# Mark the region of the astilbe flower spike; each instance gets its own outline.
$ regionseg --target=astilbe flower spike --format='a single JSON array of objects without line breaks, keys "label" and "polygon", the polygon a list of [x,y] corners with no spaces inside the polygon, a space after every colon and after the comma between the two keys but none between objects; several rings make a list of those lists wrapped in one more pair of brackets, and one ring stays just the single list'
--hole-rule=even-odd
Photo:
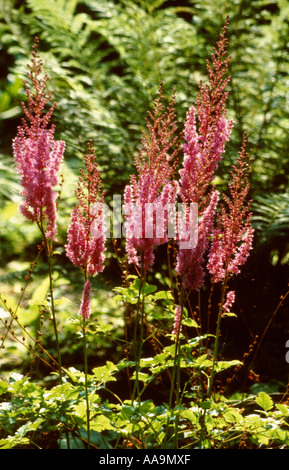
[{"label": "astilbe flower spike", "polygon": [[233,121],[228,121],[226,117],[227,112],[226,107],[226,101],[229,93],[224,91],[230,80],[230,77],[224,78],[226,72],[230,61],[230,56],[227,56],[227,43],[226,32],[228,24],[228,19],[227,19],[219,40],[212,56],[212,67],[207,60],[207,69],[209,77],[209,83],[204,87],[201,81],[200,87],[200,91],[197,98],[196,106],[192,106],[188,111],[185,124],[185,130],[184,134],[186,142],[183,147],[184,153],[183,167],[180,171],[180,191],[183,201],[198,203],[200,205],[206,193],[208,188],[215,176],[215,172],[222,157],[225,148],[225,144],[229,139],[233,125]]},{"label": "astilbe flower spike", "polygon": [[[212,182],[225,149],[225,144],[229,139],[233,123],[226,118],[227,111],[225,107],[228,93],[224,91],[231,77],[224,78],[230,59],[227,55],[227,45],[226,32],[228,23],[227,19],[216,47],[212,56],[212,67],[208,61],[207,66],[209,78],[209,83],[206,87],[201,83],[196,105],[191,107],[187,114],[184,134],[185,142],[183,146],[184,154],[183,166],[180,171],[180,193],[183,204],[189,205],[193,203],[198,205],[199,220],[198,229],[198,241],[195,247],[188,249],[179,248],[177,259],[176,271],[182,278],[184,287],[198,290],[203,286],[205,273],[203,264],[205,252],[208,248],[214,221],[219,195],[218,191],[212,189]],[[183,241],[180,231],[179,233],[179,242]]]},{"label": "astilbe flower spike", "polygon": [[226,296],[226,300],[223,306],[223,312],[221,313],[225,314],[229,312],[229,310],[232,306],[235,301],[235,291],[231,291],[233,290],[229,291],[228,291]]},{"label": "astilbe flower spike", "polygon": [[85,275],[85,285],[82,298],[80,313],[84,319],[89,318],[90,314],[90,301],[91,283],[89,278],[96,275],[104,270],[106,231],[104,216],[104,191],[101,191],[101,182],[100,173],[91,141],[88,146],[88,154],[84,156],[85,166],[85,170],[80,169],[80,175],[76,191],[77,203],[72,211],[70,225],[68,229],[68,241],[65,246],[67,256],[75,266],[78,266]]},{"label": "astilbe flower spike", "polygon": [[81,315],[84,320],[89,319],[91,312],[90,298],[91,294],[91,284],[90,280],[86,280],[83,291],[81,303],[79,311],[80,316]]},{"label": "astilbe flower spike", "polygon": [[21,177],[21,184],[23,188],[21,193],[24,197],[24,201],[19,208],[20,212],[29,220],[37,224],[47,239],[55,239],[57,232],[56,222],[57,216],[56,204],[57,194],[53,189],[58,183],[57,173],[63,160],[65,141],[54,141],[55,126],[50,124],[51,119],[55,106],[54,102],[46,112],[45,110],[50,100],[52,92],[47,93],[46,88],[49,77],[42,74],[43,63],[38,54],[38,40],[36,39],[33,49],[32,62],[29,66],[28,78],[30,82],[24,82],[27,98],[27,104],[22,103],[23,110],[25,116],[22,120],[22,125],[18,127],[18,132],[13,142],[13,152],[17,170]]},{"label": "astilbe flower spike", "polygon": [[223,281],[232,275],[240,273],[240,268],[246,261],[252,247],[254,231],[251,224],[252,214],[250,210],[251,201],[247,201],[250,186],[248,179],[250,170],[249,163],[249,158],[246,152],[246,135],[244,135],[243,143],[238,159],[237,164],[232,168],[231,175],[231,179],[229,183],[229,196],[224,195],[224,202],[219,213],[217,214],[216,227],[214,230],[208,260],[208,267],[213,283]]},{"label": "astilbe flower spike", "polygon": [[[174,97],[166,111],[162,103],[162,87],[154,104],[152,112],[148,113],[147,126],[147,134],[143,132],[142,147],[139,153],[135,158],[135,165],[138,174],[131,177],[130,184],[125,187],[124,200],[126,243],[126,249],[129,262],[138,266],[142,265],[145,270],[151,270],[154,260],[154,248],[166,242],[168,238],[166,229],[169,215],[165,209],[160,221],[153,210],[150,214],[149,208],[162,210],[175,202],[178,189],[178,183],[170,180],[174,170],[174,161],[177,151],[174,147],[177,139],[175,133],[177,129],[174,110]],[[160,234],[157,229],[157,224],[163,224]]]},{"label": "astilbe flower spike", "polygon": [[181,318],[181,306],[176,304],[174,313],[175,315],[174,320],[174,324],[172,333],[173,335],[177,335],[179,330],[181,326],[180,324]]}]

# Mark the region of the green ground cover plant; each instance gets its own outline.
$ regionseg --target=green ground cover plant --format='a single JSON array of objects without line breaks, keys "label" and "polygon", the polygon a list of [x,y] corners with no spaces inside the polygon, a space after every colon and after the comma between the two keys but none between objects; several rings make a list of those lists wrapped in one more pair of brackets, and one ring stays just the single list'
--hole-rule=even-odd
[{"label": "green ground cover plant", "polygon": [[[80,2],[55,2],[49,6],[30,0],[26,4],[39,15],[29,19],[36,33],[39,21],[43,22],[42,41],[50,40],[53,48],[40,54],[40,40],[36,37],[23,90],[23,117],[15,131],[13,142],[14,163],[18,173],[17,182],[12,176],[10,167],[3,164],[5,179],[10,181],[5,196],[11,202],[3,207],[9,214],[11,227],[4,241],[12,257],[1,274],[0,313],[3,359],[0,377],[0,449],[235,449],[288,448],[288,409],[287,384],[282,388],[260,383],[250,366],[269,327],[289,294],[289,290],[278,300],[261,338],[253,337],[241,356],[229,357],[223,351],[222,332],[239,317],[234,310],[238,297],[237,281],[253,250],[254,236],[252,186],[262,178],[247,149],[248,132],[240,125],[237,130],[241,136],[238,148],[234,132],[236,124],[227,109],[234,78],[229,75],[232,57],[228,54],[228,17],[207,63],[207,75],[200,83],[195,102],[178,116],[175,108],[187,102],[178,88],[170,95],[166,90],[172,83],[161,83],[160,71],[172,69],[179,44],[166,37],[172,55],[160,56],[161,66],[152,73],[150,51],[145,41],[156,40],[156,35],[135,28],[147,14],[151,33],[161,24],[161,37],[171,26],[190,37],[193,31],[180,19],[174,24],[176,10],[157,9],[163,2],[152,2],[151,6],[132,2],[123,10],[111,2],[82,2],[101,16],[101,20],[89,19],[87,10],[75,11]],[[106,100],[112,103],[121,81],[117,74],[112,76],[110,91],[106,90],[103,67],[113,71],[109,54],[113,48],[122,59],[122,79],[135,85],[142,84],[133,101],[128,88],[122,111],[115,106],[109,114]],[[115,181],[118,167],[121,172],[125,236],[117,236],[107,219],[107,203],[121,186],[121,180]],[[259,230],[278,232],[269,225],[274,208],[268,213],[264,208],[266,201],[259,196]],[[73,41],[85,44],[93,33],[98,38],[83,55],[71,57],[71,49],[63,47]],[[18,10],[2,9],[6,24],[18,28],[19,14],[27,14],[24,6]],[[52,40],[56,23],[67,32],[62,44]],[[135,126],[127,127],[123,119],[135,105],[137,111]],[[145,34],[136,55],[129,53],[136,35]],[[91,76],[86,68],[94,53],[98,75]],[[55,75],[51,80],[45,72],[45,62],[53,61]],[[286,206],[277,221],[278,230],[286,227]],[[133,148],[137,124],[143,132],[141,141]],[[81,108],[77,99],[85,94],[90,106]],[[269,204],[284,204],[285,197],[275,195]],[[132,72],[141,55],[143,65],[133,77]],[[28,259],[22,255],[28,239],[31,248]],[[238,388],[240,376],[245,376],[246,388]],[[71,126],[60,124],[63,111]],[[110,165],[113,152],[123,155]],[[58,85],[56,95],[51,91],[50,83]],[[19,111],[13,100],[11,115]],[[123,49],[122,34],[130,44]],[[118,29],[114,28],[114,15],[118,15]],[[104,127],[106,132],[98,134],[99,127]],[[19,253],[19,259],[14,260],[12,253]],[[98,90],[90,102],[92,90]],[[128,140],[131,146],[122,151]],[[71,165],[66,164],[66,151]]]}]

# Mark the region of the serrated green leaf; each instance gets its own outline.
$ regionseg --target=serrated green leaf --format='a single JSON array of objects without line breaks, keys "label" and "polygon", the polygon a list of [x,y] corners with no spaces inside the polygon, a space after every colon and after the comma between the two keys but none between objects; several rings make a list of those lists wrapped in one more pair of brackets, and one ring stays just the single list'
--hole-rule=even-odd
[{"label": "serrated green leaf", "polygon": [[257,396],[255,400],[256,400],[256,402],[264,411],[268,411],[273,408],[274,404],[273,401],[270,396],[266,393],[261,391]]},{"label": "serrated green leaf", "polygon": [[118,369],[117,365],[116,365],[110,361],[106,361],[108,362],[103,366],[97,367],[92,370],[94,376],[99,382],[116,381],[116,379],[113,375]]},{"label": "serrated green leaf", "polygon": [[93,430],[99,432],[112,430],[116,429],[111,425],[111,421],[107,416],[103,415],[96,415],[92,420],[90,426],[91,430]]},{"label": "serrated green leaf", "polygon": [[281,415],[288,417],[289,415],[289,409],[288,405],[282,404],[276,404],[276,408],[283,414]]}]

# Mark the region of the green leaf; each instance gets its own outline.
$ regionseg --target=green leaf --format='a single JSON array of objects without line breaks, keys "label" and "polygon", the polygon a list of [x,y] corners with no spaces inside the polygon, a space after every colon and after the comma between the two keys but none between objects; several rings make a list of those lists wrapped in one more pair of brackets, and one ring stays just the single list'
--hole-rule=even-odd
[{"label": "green leaf", "polygon": [[242,365],[242,362],[238,360],[234,360],[230,361],[218,361],[216,365],[216,372],[220,372],[234,366],[241,365]]},{"label": "green leaf", "polygon": [[289,409],[288,405],[282,404],[276,404],[276,408],[283,414],[281,415],[288,417],[289,415]]},{"label": "green leaf", "polygon": [[111,421],[107,416],[103,415],[97,415],[97,416],[93,418],[91,423],[90,426],[91,430],[93,430],[99,432],[112,430],[116,429],[111,425]]},{"label": "green leaf", "polygon": [[100,382],[115,381],[116,379],[113,375],[118,369],[117,365],[116,365],[110,361],[107,361],[106,365],[95,368],[92,371],[94,375],[95,378]]},{"label": "green leaf", "polygon": [[187,318],[182,321],[182,324],[188,326],[188,327],[199,328],[199,326],[195,320],[191,318]]},{"label": "green leaf", "polygon": [[273,408],[274,404],[273,401],[270,396],[266,393],[261,391],[257,396],[255,400],[256,400],[256,402],[264,411],[268,411]]},{"label": "green leaf", "polygon": [[159,291],[155,293],[153,297],[158,300],[173,300],[173,296],[172,294],[169,290],[167,291]]},{"label": "green leaf", "polygon": [[4,394],[6,392],[9,387],[8,383],[3,380],[0,380],[0,395]]},{"label": "green leaf", "polygon": [[227,313],[223,313],[222,316],[223,317],[237,317],[237,315],[235,313],[231,312],[225,312]]},{"label": "green leaf", "polygon": [[212,365],[212,360],[208,359],[208,355],[206,354],[204,354],[200,356],[195,360],[195,368],[200,370],[204,370],[211,367]]}]

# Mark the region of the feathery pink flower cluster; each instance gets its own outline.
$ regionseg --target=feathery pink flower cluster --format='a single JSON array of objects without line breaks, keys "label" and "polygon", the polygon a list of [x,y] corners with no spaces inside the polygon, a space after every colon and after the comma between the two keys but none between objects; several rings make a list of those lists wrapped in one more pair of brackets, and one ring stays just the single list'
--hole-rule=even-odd
[{"label": "feathery pink flower cluster", "polygon": [[226,296],[226,300],[223,306],[223,314],[228,313],[230,309],[235,301],[235,291],[228,291]]},{"label": "feathery pink flower cluster", "polygon": [[225,36],[227,27],[227,22],[226,22],[212,57],[213,69],[207,60],[207,68],[209,76],[209,84],[205,87],[200,83],[200,92],[197,98],[196,109],[193,105],[188,111],[185,124],[185,138],[186,142],[183,146],[184,154],[183,168],[180,171],[180,193],[184,202],[194,202],[200,204],[205,195],[208,188],[214,178],[215,172],[222,157],[225,148],[225,144],[229,139],[233,125],[233,121],[227,121],[226,117],[227,111],[225,107],[228,93],[224,91],[231,77],[224,78],[231,57],[226,57],[227,40]]},{"label": "feathery pink flower cluster", "polygon": [[[166,226],[169,215],[165,212],[163,219],[164,229],[160,235],[156,232],[156,212],[149,213],[149,207],[164,209],[166,205],[175,203],[178,187],[177,181],[169,181],[174,169],[171,163],[177,153],[173,148],[176,141],[174,134],[176,129],[173,99],[167,110],[163,110],[161,89],[159,96],[154,105],[153,111],[149,115],[147,121],[148,137],[143,133],[141,154],[135,158],[135,165],[139,176],[132,175],[130,184],[126,186],[124,194],[124,202],[126,241],[126,248],[129,262],[138,266],[142,265],[145,270],[151,270],[154,260],[154,247],[166,242],[167,240]],[[149,227],[151,232],[148,236],[146,232]]]},{"label": "feathery pink flower cluster", "polygon": [[226,22],[212,57],[213,69],[207,61],[207,65],[210,84],[204,87],[201,82],[199,95],[197,99],[196,108],[192,105],[187,114],[184,134],[186,142],[183,146],[184,154],[183,166],[180,172],[180,194],[184,204],[197,203],[199,214],[198,242],[196,247],[189,250],[180,248],[178,253],[176,270],[178,274],[182,276],[184,286],[189,288],[199,290],[204,284],[204,255],[208,248],[218,202],[219,195],[218,191],[211,190],[211,186],[216,170],[225,150],[225,144],[229,139],[233,123],[226,120],[227,111],[225,107],[228,94],[224,91],[230,78],[224,78],[229,62],[230,57],[226,57],[227,40],[225,36],[227,27]]},{"label": "feathery pink flower cluster", "polygon": [[91,296],[91,283],[88,279],[85,283],[83,291],[82,298],[80,306],[79,313],[82,317],[84,320],[89,319],[91,312],[90,298]]},{"label": "feathery pink flower cluster", "polygon": [[175,308],[175,314],[174,325],[172,334],[176,335],[178,332],[180,328],[181,314],[181,307],[180,305],[176,305]]},{"label": "feathery pink flower cluster", "polygon": [[85,162],[86,172],[81,169],[76,195],[78,202],[73,209],[71,217],[71,222],[68,231],[68,241],[65,246],[67,256],[75,266],[78,266],[85,274],[85,285],[82,298],[80,313],[84,319],[89,318],[90,312],[90,293],[91,289],[90,280],[86,277],[94,276],[98,273],[103,271],[105,258],[105,225],[103,205],[104,192],[101,192],[101,186],[100,171],[99,171],[91,142],[89,142],[88,147],[89,152],[84,158]]},{"label": "feathery pink flower cluster", "polygon": [[183,286],[189,289],[198,290],[203,286],[205,273],[203,264],[205,252],[208,250],[211,232],[212,232],[216,209],[219,198],[219,193],[216,189],[211,195],[210,200],[200,219],[198,226],[198,241],[196,247],[191,249],[179,249],[177,258],[176,271],[182,278]]},{"label": "feathery pink flower cluster", "polygon": [[213,282],[217,282],[221,281],[227,276],[240,273],[240,267],[244,264],[248,257],[252,247],[254,230],[251,225],[252,214],[250,211],[250,201],[246,203],[249,190],[248,176],[249,172],[248,157],[245,150],[246,144],[246,136],[244,136],[242,148],[236,165],[231,172],[231,180],[229,184],[229,197],[224,196],[224,200],[225,204],[222,204],[221,210],[217,215],[217,220],[216,227],[212,235],[212,241],[209,254],[208,267]]},{"label": "feathery pink flower cluster", "polygon": [[23,126],[19,126],[17,135],[13,141],[13,152],[17,170],[21,177],[21,184],[23,188],[21,192],[25,199],[18,210],[29,220],[37,223],[48,239],[54,239],[57,233],[56,222],[57,217],[56,204],[57,194],[53,189],[58,183],[57,173],[63,160],[65,141],[54,141],[54,126],[48,128],[55,105],[54,103],[46,113],[45,108],[51,97],[51,93],[46,94],[47,76],[42,76],[42,62],[38,55],[36,41],[34,47],[31,66],[29,65],[30,72],[28,74],[31,83],[30,87],[25,81],[25,87],[29,105],[22,104],[26,120],[21,121]]}]

